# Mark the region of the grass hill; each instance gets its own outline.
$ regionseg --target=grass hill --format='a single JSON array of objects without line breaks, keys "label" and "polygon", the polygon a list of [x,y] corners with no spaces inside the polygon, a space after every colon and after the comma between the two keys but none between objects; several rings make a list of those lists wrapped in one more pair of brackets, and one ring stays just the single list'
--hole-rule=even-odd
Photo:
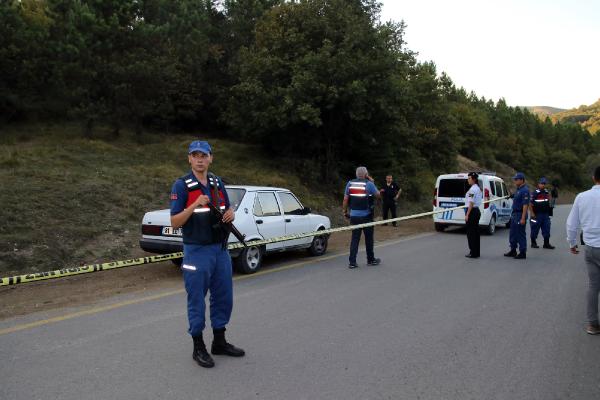
[{"label": "grass hill", "polygon": [[522,107],[527,109],[531,112],[543,118],[562,112],[567,110],[554,107],[546,106],[526,106]]},{"label": "grass hill", "polygon": [[[144,134],[140,137],[126,131],[117,139],[111,138],[109,131],[98,130],[93,138],[82,138],[79,125],[42,126],[28,125],[4,128],[0,140],[0,205],[0,275],[57,269],[63,267],[139,257],[140,222],[145,211],[169,207],[170,188],[174,180],[188,171],[186,152],[193,135],[170,135]],[[213,170],[232,184],[255,184],[286,187],[294,191],[306,205],[321,213],[330,213],[333,206],[338,215],[341,201],[334,191],[324,189],[315,192],[313,183],[303,182],[303,178],[281,168],[273,158],[263,154],[258,146],[236,143],[216,138],[209,138],[215,152]]]},{"label": "grass hill", "polygon": [[553,122],[570,123],[578,123],[592,134],[597,134],[600,130],[600,98],[598,101],[589,106],[583,105],[577,108],[560,112],[552,115],[551,118]]}]

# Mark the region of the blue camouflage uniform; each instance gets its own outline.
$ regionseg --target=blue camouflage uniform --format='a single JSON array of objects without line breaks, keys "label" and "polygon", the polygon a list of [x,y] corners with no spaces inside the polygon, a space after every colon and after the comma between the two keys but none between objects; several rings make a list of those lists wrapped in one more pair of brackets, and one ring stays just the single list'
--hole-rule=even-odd
[{"label": "blue camouflage uniform", "polygon": [[541,228],[543,239],[550,239],[550,230],[551,226],[550,213],[550,201],[549,199],[550,195],[547,189],[539,190],[541,189],[537,189],[531,193],[531,205],[536,217],[531,219],[531,240],[535,241]]},{"label": "blue camouflage uniform", "polygon": [[[525,253],[527,249],[526,228],[526,223],[521,225],[522,210],[525,205],[529,205],[530,201],[530,193],[527,185],[523,184],[517,190],[513,199],[511,220],[509,237],[509,241],[511,250],[516,250],[518,245],[520,253]],[[527,216],[525,218],[527,222]]]},{"label": "blue camouflage uniform", "polygon": [[[187,306],[189,325],[189,332],[192,337],[200,336],[205,327],[205,297],[210,289],[210,313],[211,325],[213,329],[221,329],[227,325],[231,316],[233,304],[232,267],[230,254],[224,244],[227,239],[216,235],[211,228],[214,223],[210,218],[211,213],[208,206],[195,209],[194,213],[182,228],[183,232],[183,259],[182,268],[187,296]],[[171,193],[171,215],[176,215],[187,207],[200,195],[206,195],[224,211],[230,207],[229,199],[220,177],[208,177],[208,186],[204,185],[191,173],[179,179],[174,183]]]}]

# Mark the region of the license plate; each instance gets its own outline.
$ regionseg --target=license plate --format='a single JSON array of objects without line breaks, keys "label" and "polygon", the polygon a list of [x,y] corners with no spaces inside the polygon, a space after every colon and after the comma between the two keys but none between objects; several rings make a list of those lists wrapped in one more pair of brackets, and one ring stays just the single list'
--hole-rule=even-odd
[{"label": "license plate", "polygon": [[165,236],[182,236],[182,230],[181,228],[173,229],[172,227],[168,226],[167,227],[163,227],[162,234]]}]

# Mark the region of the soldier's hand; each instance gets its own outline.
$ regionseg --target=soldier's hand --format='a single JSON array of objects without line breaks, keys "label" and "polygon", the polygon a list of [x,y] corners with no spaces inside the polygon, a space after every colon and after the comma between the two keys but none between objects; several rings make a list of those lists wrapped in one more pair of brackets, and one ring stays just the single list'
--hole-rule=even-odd
[{"label": "soldier's hand", "polygon": [[525,225],[526,223],[526,219],[522,218],[520,221],[520,223],[521,225]]},{"label": "soldier's hand", "polygon": [[229,223],[233,221],[235,219],[235,215],[234,211],[230,208],[231,209],[227,209],[223,215],[223,217],[222,221],[225,223]]},{"label": "soldier's hand", "polygon": [[198,206],[203,206],[207,205],[210,201],[209,197],[206,195],[200,195],[196,200],[194,203],[194,208]]}]

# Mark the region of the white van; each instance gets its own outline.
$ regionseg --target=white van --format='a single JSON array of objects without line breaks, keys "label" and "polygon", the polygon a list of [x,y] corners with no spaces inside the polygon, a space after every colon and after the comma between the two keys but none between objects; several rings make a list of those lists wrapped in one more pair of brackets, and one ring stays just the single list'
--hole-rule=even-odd
[{"label": "white van", "polygon": [[[512,198],[502,198],[511,195],[503,179],[490,172],[479,173],[478,182],[483,194],[483,201],[493,200],[480,206],[481,215],[480,224],[488,234],[493,235],[497,225],[509,226],[512,206]],[[443,174],[437,178],[434,192],[433,205],[433,211],[465,206],[464,199],[469,187],[467,179],[468,173]],[[447,226],[456,225],[465,225],[465,210],[455,210],[438,213],[433,215],[435,230],[442,232]]]}]

